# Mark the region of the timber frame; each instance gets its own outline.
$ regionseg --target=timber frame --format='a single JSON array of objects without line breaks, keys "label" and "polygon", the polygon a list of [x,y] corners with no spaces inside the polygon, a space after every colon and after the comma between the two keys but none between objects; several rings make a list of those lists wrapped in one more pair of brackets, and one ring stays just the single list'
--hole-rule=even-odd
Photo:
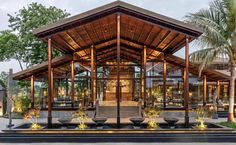
[{"label": "timber frame", "polygon": [[[163,69],[164,92],[166,92],[166,62],[179,66],[184,69],[184,98],[185,120],[187,127],[189,123],[189,108],[188,104],[189,96],[189,72],[198,76],[198,66],[189,61],[189,43],[201,35],[202,31],[195,27],[177,20],[125,3],[126,2],[117,1],[83,13],[34,30],[33,34],[41,40],[48,43],[48,61],[39,65],[15,74],[13,78],[18,80],[31,78],[31,86],[34,86],[33,82],[39,78],[45,77],[48,81],[48,127],[52,127],[52,102],[54,95],[54,79],[66,77],[68,89],[68,77],[72,84],[72,102],[74,102],[75,88],[75,63],[79,63],[84,69],[90,72],[90,80],[92,105],[94,105],[97,97],[97,71],[97,67],[102,66],[108,66],[107,62],[112,61],[117,62],[113,65],[117,68],[117,84],[116,88],[117,108],[117,125],[119,128],[120,122],[120,102],[121,96],[120,69],[124,61],[133,62],[128,65],[135,65],[140,67],[140,80],[142,88],[140,93],[143,100],[143,107],[147,106],[146,82],[147,62],[163,61]],[[228,81],[229,77],[213,70],[204,70],[202,74],[205,80]],[[180,58],[172,55],[183,47],[185,47],[185,59]],[[52,52],[53,48],[62,52],[66,55],[53,59]],[[164,94],[164,103],[166,100],[166,93]],[[34,88],[32,87],[32,99],[33,93]]]}]

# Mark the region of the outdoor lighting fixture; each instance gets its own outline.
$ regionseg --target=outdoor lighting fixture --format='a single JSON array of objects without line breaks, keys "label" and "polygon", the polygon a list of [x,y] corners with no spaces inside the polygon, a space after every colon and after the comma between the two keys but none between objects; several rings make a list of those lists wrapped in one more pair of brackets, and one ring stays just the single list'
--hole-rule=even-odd
[{"label": "outdoor lighting fixture", "polygon": [[201,130],[205,130],[207,127],[208,126],[204,124],[205,120],[205,119],[207,116],[207,111],[205,107],[200,107],[196,109],[195,112],[196,118],[196,122],[199,123],[199,124],[195,126],[195,128]]},{"label": "outdoor lighting fixture", "polygon": [[189,96],[190,98],[194,95],[193,94],[192,92],[189,92]]},{"label": "outdoor lighting fixture", "polygon": [[146,110],[145,108],[145,113],[148,117],[149,121],[148,122],[148,127],[151,129],[155,129],[159,128],[159,127],[157,123],[157,119],[160,113],[160,111],[155,108],[147,108]]},{"label": "outdoor lighting fixture", "polygon": [[72,118],[75,118],[78,122],[78,129],[83,130],[87,128],[87,124],[86,126],[85,122],[88,118],[86,113],[85,110],[84,110],[80,108],[72,115]]},{"label": "outdoor lighting fixture", "polygon": [[40,109],[31,109],[25,113],[24,116],[24,120],[26,120],[30,122],[31,122],[31,124],[30,128],[33,130],[41,129],[42,127],[42,126],[38,124],[38,119],[40,116]]},{"label": "outdoor lighting fixture", "polygon": [[47,89],[45,87],[43,90],[43,97],[46,97],[47,95]]}]

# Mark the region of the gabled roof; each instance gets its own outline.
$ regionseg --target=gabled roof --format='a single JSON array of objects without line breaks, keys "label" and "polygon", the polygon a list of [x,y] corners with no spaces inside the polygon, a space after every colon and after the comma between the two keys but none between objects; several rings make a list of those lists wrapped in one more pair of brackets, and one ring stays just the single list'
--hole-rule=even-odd
[{"label": "gabled roof", "polygon": [[94,19],[98,19],[116,12],[126,13],[133,16],[139,17],[143,19],[163,26],[171,29],[178,30],[191,36],[195,36],[196,37],[202,34],[202,31],[198,28],[193,26],[169,17],[141,8],[121,1],[116,1],[106,5],[93,9],[77,15],[64,19],[52,24],[33,30],[33,34],[39,37],[43,37],[51,32],[57,32],[70,28],[73,24],[77,25],[81,25],[90,21],[93,21]]},{"label": "gabled roof", "polygon": [[[81,58],[89,60],[90,58],[90,48],[93,44],[96,52],[101,53],[107,49],[111,49],[116,46],[117,32],[117,14],[120,14],[121,27],[120,31],[121,35],[121,45],[126,49],[141,52],[144,45],[147,47],[147,55],[148,59],[155,59],[160,55],[159,51],[168,54],[172,54],[177,51],[185,45],[185,39],[188,35],[190,42],[202,34],[201,30],[191,25],[185,23],[156,13],[121,1],[116,1],[111,3],[91,10],[59,21],[55,23],[34,30],[33,34],[42,40],[46,42],[49,37],[52,39],[52,46],[65,53],[69,53],[70,54],[75,53]],[[139,55],[133,54],[132,60],[140,60]],[[130,56],[128,51],[125,53],[120,54],[125,57]],[[104,59],[106,55],[100,55],[99,58]],[[112,56],[116,54],[111,51]]]}]

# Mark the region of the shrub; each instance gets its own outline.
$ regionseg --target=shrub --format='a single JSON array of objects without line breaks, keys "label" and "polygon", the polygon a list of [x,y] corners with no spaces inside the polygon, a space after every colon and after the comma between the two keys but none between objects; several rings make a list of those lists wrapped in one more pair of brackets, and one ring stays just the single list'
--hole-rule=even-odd
[{"label": "shrub", "polygon": [[30,108],[31,102],[30,97],[26,96],[18,96],[20,97],[16,97],[12,100],[14,100],[14,108],[13,112],[17,112],[18,113],[23,114]]}]

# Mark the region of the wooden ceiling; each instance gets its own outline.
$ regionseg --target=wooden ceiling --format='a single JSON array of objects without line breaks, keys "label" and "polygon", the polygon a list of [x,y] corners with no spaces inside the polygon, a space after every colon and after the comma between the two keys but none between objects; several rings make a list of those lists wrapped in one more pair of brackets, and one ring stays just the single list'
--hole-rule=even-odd
[{"label": "wooden ceiling", "polygon": [[133,62],[140,64],[142,55],[143,47],[147,46],[147,60],[156,59],[161,53],[168,54],[172,54],[182,48],[185,44],[185,39],[188,35],[190,42],[201,34],[201,30],[177,20],[172,19],[152,12],[120,1],[117,1],[112,3],[63,20],[53,24],[37,29],[33,31],[34,35],[46,42],[49,37],[52,39],[52,46],[57,49],[65,53],[73,54],[77,58],[84,60],[90,60],[90,50],[91,46],[94,46],[97,59],[97,63],[102,63],[110,59],[116,59],[117,27],[117,14],[121,14],[121,55],[123,59],[127,59]]}]

